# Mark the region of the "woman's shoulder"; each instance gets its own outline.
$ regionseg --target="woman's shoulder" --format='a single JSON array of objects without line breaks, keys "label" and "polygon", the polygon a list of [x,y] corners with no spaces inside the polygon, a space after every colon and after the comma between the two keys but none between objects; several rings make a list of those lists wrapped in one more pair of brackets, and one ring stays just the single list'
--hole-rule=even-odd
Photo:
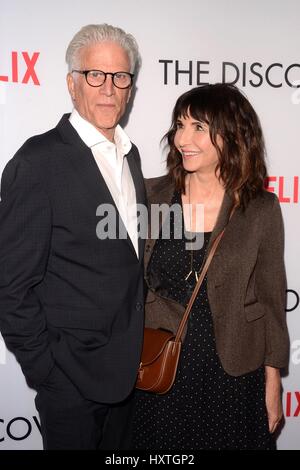
[{"label": "woman's shoulder", "polygon": [[279,205],[279,201],[277,195],[267,190],[263,190],[253,198],[249,200],[248,206],[252,208],[256,208],[260,207],[271,208],[275,205]]},{"label": "woman's shoulder", "polygon": [[165,193],[173,192],[174,188],[174,184],[172,181],[171,177],[168,175],[162,175],[162,176],[150,178],[145,178],[145,185],[148,198],[151,202],[154,196],[155,199],[160,199],[160,195],[164,194]]},{"label": "woman's shoulder", "polygon": [[276,194],[266,190],[264,190],[258,195],[249,202],[247,214],[248,213],[250,217],[250,213],[255,217],[259,216],[263,219],[265,224],[269,218],[273,218],[276,214],[281,216],[281,209],[279,200]]}]

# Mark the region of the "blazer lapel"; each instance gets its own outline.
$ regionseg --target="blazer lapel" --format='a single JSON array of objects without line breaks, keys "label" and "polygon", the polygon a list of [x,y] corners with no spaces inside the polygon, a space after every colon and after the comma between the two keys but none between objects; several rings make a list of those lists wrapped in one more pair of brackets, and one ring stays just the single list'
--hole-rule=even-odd
[{"label": "blazer lapel", "polygon": [[233,201],[231,197],[226,193],[225,192],[222,203],[217,219],[216,223],[211,235],[209,243],[207,248],[206,255],[208,254],[213,242],[216,238],[227,225],[229,221],[230,216],[233,205]]},{"label": "blazer lapel", "polygon": [[[151,257],[157,238],[151,238],[152,231],[151,218],[151,205],[154,204],[160,205],[163,204],[171,205],[171,203],[175,187],[173,183],[169,177],[165,176],[154,183],[150,179],[145,181],[148,198],[148,238],[145,251],[144,260],[145,272],[147,272],[147,267]],[[160,216],[159,223],[158,234],[160,231],[165,219]]]}]

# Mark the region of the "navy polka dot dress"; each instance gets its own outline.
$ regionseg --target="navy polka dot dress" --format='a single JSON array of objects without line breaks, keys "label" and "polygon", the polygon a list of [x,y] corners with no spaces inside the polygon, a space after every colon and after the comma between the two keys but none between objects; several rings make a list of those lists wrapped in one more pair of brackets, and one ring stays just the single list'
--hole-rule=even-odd
[{"label": "navy polka dot dress", "polygon": [[[223,369],[216,351],[212,317],[208,300],[205,279],[190,314],[187,334],[183,347],[175,383],[172,389],[165,395],[157,395],[140,391],[136,392],[133,428],[133,448],[148,450],[196,450],[209,449],[213,450],[274,449],[275,444],[273,438],[269,433],[264,394],[264,371],[263,367],[251,373],[237,377],[230,376]],[[167,296],[185,306],[197,281],[193,275],[185,282],[191,263],[190,250],[186,250],[186,242],[184,238],[174,239],[174,220],[169,239],[158,239],[148,268],[159,278],[162,285],[167,286]],[[210,237],[210,233],[205,233],[203,247],[193,253],[194,270],[200,269]],[[181,203],[180,193],[175,193],[172,202]]]}]

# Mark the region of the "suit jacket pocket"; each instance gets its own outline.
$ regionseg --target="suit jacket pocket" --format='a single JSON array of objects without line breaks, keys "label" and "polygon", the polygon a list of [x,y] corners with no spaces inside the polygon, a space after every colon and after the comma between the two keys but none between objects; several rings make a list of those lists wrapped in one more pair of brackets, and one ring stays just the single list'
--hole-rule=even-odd
[{"label": "suit jacket pocket", "polygon": [[263,306],[258,302],[253,302],[255,303],[248,304],[244,306],[244,310],[247,322],[251,322],[263,317],[265,314]]}]

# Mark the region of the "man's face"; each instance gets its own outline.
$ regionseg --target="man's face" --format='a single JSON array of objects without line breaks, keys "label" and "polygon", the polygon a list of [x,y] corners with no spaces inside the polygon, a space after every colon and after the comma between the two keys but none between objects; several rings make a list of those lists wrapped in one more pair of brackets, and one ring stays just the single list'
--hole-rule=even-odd
[{"label": "man's face", "polygon": [[[81,116],[92,124],[108,139],[113,141],[115,128],[124,113],[131,94],[131,89],[120,89],[114,86],[111,75],[107,75],[105,82],[99,87],[92,87],[87,83],[84,75],[75,72],[68,74],[67,78],[68,88],[74,104],[74,106]],[[130,62],[127,52],[119,45],[114,42],[105,42],[82,48],[78,70],[100,70],[104,72],[130,72]]]}]

